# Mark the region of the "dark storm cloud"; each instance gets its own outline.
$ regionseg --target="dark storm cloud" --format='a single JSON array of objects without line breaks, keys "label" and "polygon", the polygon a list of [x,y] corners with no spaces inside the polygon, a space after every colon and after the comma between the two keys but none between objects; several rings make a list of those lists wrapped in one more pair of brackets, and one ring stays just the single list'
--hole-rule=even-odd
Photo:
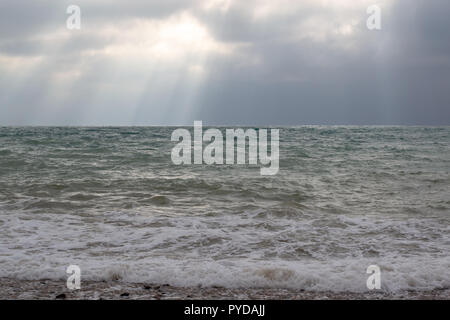
[{"label": "dark storm cloud", "polygon": [[[253,70],[246,70],[243,78],[239,70],[233,70],[232,66],[226,65],[217,73],[222,81],[212,82],[202,102],[203,111],[208,121],[233,123],[242,115],[238,122],[245,124],[308,124],[312,123],[341,124],[450,124],[450,94],[446,88],[450,88],[450,21],[447,16],[450,6],[447,1],[395,1],[389,13],[383,16],[383,31],[371,32],[360,25],[357,51],[346,52],[329,44],[316,44],[306,40],[296,42],[264,42],[265,37],[255,39],[261,40],[259,45],[254,46],[255,54],[263,56],[265,74],[257,67]],[[220,105],[213,110],[210,105]],[[238,30],[244,26],[237,24]],[[294,79],[290,82],[283,79]]]},{"label": "dark storm cloud", "polygon": [[[175,124],[190,124],[198,118],[209,124],[295,125],[302,124],[450,124],[450,20],[447,16],[450,6],[449,1],[401,0],[388,2],[382,13],[382,31],[367,31],[365,6],[319,6],[313,1],[281,2],[279,7],[268,1],[269,9],[261,11],[261,1],[235,1],[225,8],[206,8],[203,1],[78,1],[82,11],[82,29],[79,33],[65,30],[66,8],[71,2],[42,1],[38,2],[3,0],[0,8],[0,124],[84,124],[88,125]],[[155,60],[146,56],[129,58],[125,55],[110,56],[106,50],[131,49],[124,44],[134,30],[127,29],[131,20],[170,22],[171,17],[185,14],[207,30],[211,50],[197,55],[186,47],[187,53],[173,60]],[[222,47],[232,49],[232,54],[224,54]],[[183,29],[175,30],[175,34],[184,33]],[[139,37],[147,38],[144,31]],[[199,72],[192,75],[189,70]]]}]

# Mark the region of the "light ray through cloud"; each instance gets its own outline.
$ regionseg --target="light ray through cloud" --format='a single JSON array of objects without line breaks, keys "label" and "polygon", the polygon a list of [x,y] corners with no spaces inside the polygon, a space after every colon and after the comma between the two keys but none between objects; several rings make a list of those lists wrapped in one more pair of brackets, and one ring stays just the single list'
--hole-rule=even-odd
[{"label": "light ray through cloud", "polygon": [[[275,124],[334,124],[443,123],[447,117],[437,116],[430,109],[448,114],[449,94],[445,87],[450,82],[449,59],[449,45],[443,44],[442,39],[448,33],[449,23],[444,13],[449,4],[442,0],[433,1],[379,0],[375,2],[382,10],[383,30],[371,31],[366,28],[367,8],[373,1],[328,0],[280,1],[252,0],[172,1],[113,1],[113,5],[100,0],[78,2],[82,12],[81,30],[67,30],[66,25],[68,2],[42,1],[41,6],[29,5],[29,10],[18,10],[19,4],[27,8],[27,1],[4,0],[0,7],[0,123],[5,124],[112,124],[189,124],[195,119],[203,119],[212,123]],[[414,81],[414,75],[420,75],[428,80]],[[440,79],[435,78],[436,70],[440,71]]]}]

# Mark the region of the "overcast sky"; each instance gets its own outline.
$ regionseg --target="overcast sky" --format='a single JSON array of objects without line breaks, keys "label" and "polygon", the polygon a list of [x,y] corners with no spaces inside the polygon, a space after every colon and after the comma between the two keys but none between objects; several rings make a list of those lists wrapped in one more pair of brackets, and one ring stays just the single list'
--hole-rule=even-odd
[{"label": "overcast sky", "polygon": [[[194,120],[203,120],[206,125],[230,124],[241,125],[359,124],[403,124],[450,125],[450,0],[244,0],[160,0],[77,0],[65,1],[43,0],[0,0],[0,125],[192,125]],[[81,7],[81,30],[68,30],[66,9],[71,3]],[[377,4],[381,9],[381,30],[367,30],[367,6]]]}]

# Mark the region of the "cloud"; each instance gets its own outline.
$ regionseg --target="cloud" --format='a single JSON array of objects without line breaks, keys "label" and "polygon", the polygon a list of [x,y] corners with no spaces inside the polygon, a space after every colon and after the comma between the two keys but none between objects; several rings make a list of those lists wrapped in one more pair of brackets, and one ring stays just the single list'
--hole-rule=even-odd
[{"label": "cloud", "polygon": [[82,52],[83,54],[98,55],[103,55],[117,57],[122,57],[126,59],[157,60],[167,60],[171,62],[186,58],[190,56],[200,57],[208,54],[230,54],[233,50],[233,46],[229,44],[221,43],[212,38],[207,29],[194,17],[186,12],[171,16],[166,19],[160,20],[135,19],[101,28],[95,32],[103,38],[111,39],[111,43],[100,49],[96,49]]},{"label": "cloud", "polygon": [[446,0],[427,1],[381,0],[375,2],[382,8],[382,31],[368,31],[365,25],[367,17],[366,9],[373,1],[328,0],[280,1],[259,0],[127,1],[82,0],[77,2],[82,12],[82,30],[67,30],[65,26],[69,1],[42,1],[38,3],[20,0],[4,0],[0,5],[0,124],[69,124],[76,125],[191,124],[195,118],[214,124],[335,124],[449,124],[450,114],[450,44],[446,39],[450,26],[446,13],[450,6]]}]

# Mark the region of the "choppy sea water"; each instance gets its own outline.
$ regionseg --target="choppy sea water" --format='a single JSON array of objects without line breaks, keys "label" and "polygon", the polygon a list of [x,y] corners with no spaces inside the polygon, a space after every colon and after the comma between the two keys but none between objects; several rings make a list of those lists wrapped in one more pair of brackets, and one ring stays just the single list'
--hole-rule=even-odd
[{"label": "choppy sea water", "polygon": [[119,278],[127,282],[147,282],[186,286],[264,287],[357,292],[366,291],[367,267],[374,264],[381,268],[382,289],[386,291],[425,290],[450,287],[450,127],[343,127],[310,126],[280,129],[280,170],[276,176],[260,176],[260,166],[234,165],[173,165],[169,154],[174,144],[170,139],[173,127],[70,128],[0,128],[0,276],[21,279],[65,279],[67,265],[80,265],[83,279],[99,280]]}]

